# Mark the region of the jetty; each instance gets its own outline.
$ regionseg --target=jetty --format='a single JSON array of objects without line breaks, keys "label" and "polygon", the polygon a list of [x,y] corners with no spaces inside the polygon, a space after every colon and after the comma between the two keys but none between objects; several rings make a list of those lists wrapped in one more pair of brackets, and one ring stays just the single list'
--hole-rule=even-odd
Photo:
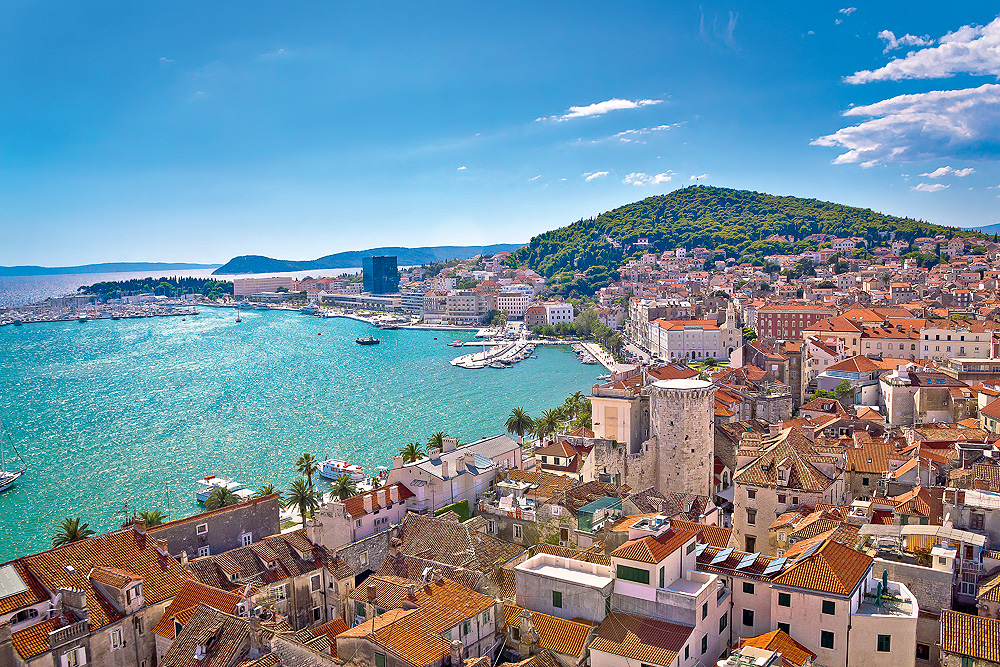
[{"label": "jetty", "polygon": [[[469,354],[463,355],[452,360],[451,365],[458,367],[472,369],[478,369],[496,365],[503,367],[517,362],[529,357],[534,349],[534,344],[525,338],[512,342],[498,342],[492,345],[491,349]],[[489,345],[483,343],[477,345]]]}]

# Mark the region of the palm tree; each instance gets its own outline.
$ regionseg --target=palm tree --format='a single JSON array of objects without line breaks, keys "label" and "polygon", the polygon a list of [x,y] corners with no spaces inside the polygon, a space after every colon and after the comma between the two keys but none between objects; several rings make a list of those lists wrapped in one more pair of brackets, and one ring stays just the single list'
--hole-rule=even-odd
[{"label": "palm tree", "polygon": [[347,474],[342,474],[331,482],[331,492],[335,495],[342,501],[350,497],[357,495],[357,489],[353,480]]},{"label": "palm tree", "polygon": [[424,455],[419,444],[411,442],[401,448],[399,454],[403,459],[404,463],[410,463],[419,460]]},{"label": "palm tree", "polygon": [[448,434],[442,431],[438,432],[433,434],[427,441],[426,446],[428,452],[432,449],[436,448],[443,451],[443,439],[449,436]]},{"label": "palm tree", "polygon": [[558,429],[561,419],[558,408],[544,411],[541,416],[534,421],[534,431],[536,436],[540,439],[552,434]]},{"label": "palm tree", "polygon": [[308,479],[308,487],[312,490],[313,486],[311,476],[319,470],[319,464],[316,458],[311,453],[303,453],[298,459],[296,463],[296,468],[298,472]]},{"label": "palm tree", "polygon": [[262,497],[276,493],[279,493],[279,502],[280,500],[280,493],[273,484],[266,484],[258,489],[256,493],[255,492],[255,497]]},{"label": "palm tree", "polygon": [[530,432],[533,426],[533,421],[529,414],[520,406],[512,410],[505,424],[508,433],[518,435],[518,445],[523,444],[523,438],[526,432]]},{"label": "palm tree", "polygon": [[230,489],[226,487],[215,488],[205,502],[205,506],[207,510],[213,510],[233,505],[240,502],[240,498]]},{"label": "palm tree", "polygon": [[285,495],[284,504],[286,508],[296,507],[300,513],[303,527],[303,531],[306,527],[306,522],[308,514],[313,514],[315,509],[320,506],[320,498],[317,492],[308,486],[305,480],[298,479],[291,483]]},{"label": "palm tree", "polygon": [[158,526],[163,524],[166,518],[158,509],[154,511],[143,511],[138,513],[139,518],[144,520],[147,528]]},{"label": "palm tree", "polygon": [[61,546],[89,538],[95,534],[95,531],[91,530],[88,523],[81,523],[80,517],[63,519],[59,529],[53,538],[53,547]]}]

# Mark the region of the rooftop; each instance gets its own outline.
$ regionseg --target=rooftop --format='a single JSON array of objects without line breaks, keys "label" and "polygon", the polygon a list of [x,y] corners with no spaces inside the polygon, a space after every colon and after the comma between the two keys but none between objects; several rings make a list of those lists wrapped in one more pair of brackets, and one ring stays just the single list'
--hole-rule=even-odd
[{"label": "rooftop", "polygon": [[595,588],[602,588],[614,581],[613,569],[609,566],[584,561],[545,553],[539,553],[515,567],[515,571],[523,572]]}]

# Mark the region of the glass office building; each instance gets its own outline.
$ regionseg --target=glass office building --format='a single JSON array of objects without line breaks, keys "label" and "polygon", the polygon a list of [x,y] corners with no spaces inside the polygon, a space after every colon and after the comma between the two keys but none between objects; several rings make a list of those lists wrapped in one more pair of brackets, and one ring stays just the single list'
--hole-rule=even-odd
[{"label": "glass office building", "polygon": [[372,294],[391,294],[399,292],[399,275],[396,256],[368,256],[362,258],[363,282],[363,291]]}]

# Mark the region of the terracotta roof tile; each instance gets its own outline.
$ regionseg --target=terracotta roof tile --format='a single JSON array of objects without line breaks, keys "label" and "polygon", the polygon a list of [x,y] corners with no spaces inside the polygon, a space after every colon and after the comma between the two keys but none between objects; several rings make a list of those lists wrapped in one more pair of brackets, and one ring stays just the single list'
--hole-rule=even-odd
[{"label": "terracotta roof tile", "polygon": [[808,558],[798,560],[773,579],[775,584],[808,589],[845,596],[849,595],[867,573],[873,561],[871,557],[832,541],[828,541]]},{"label": "terracotta roof tile", "polygon": [[942,611],[940,619],[941,627],[941,650],[995,663],[1000,662],[1000,620],[970,615],[947,609]]},{"label": "terracotta roof tile", "polygon": [[[532,622],[539,636],[537,646],[542,649],[546,649],[558,654],[570,656],[581,656],[588,643],[593,629],[591,625],[574,622],[539,612],[530,612]],[[522,608],[512,604],[505,604],[504,611],[504,619],[507,626],[519,627]]]},{"label": "terracotta roof tile", "polygon": [[183,581],[177,594],[166,608],[160,620],[153,629],[155,633],[167,639],[171,640],[175,638],[175,630],[173,619],[181,612],[195,607],[199,604],[203,604],[224,613],[233,615],[241,599],[240,595],[224,591],[193,580]]},{"label": "terracotta roof tile", "polygon": [[623,612],[612,612],[597,629],[590,645],[591,650],[602,651],[630,659],[661,665],[671,665],[688,640],[695,628]]},{"label": "terracotta roof tile", "polygon": [[371,497],[373,512],[383,508],[378,501],[378,493],[381,489],[384,493],[387,508],[392,506],[390,491],[391,487],[396,487],[400,503],[416,495],[411,491],[402,483],[393,483],[349,498],[344,501],[345,511],[353,518],[358,518],[366,514],[364,503],[365,497]]},{"label": "terracotta roof tile", "polygon": [[817,655],[793,639],[783,631],[779,629],[748,639],[741,639],[738,645],[740,647],[749,646],[778,652],[782,655],[784,667],[802,667],[808,660],[815,659]]},{"label": "terracotta roof tile", "polygon": [[709,545],[721,548],[725,548],[729,543],[732,530],[721,526],[713,525],[707,525],[679,519],[671,519],[671,525],[677,529],[693,532],[700,532],[704,538],[704,541]]},{"label": "terracotta roof tile", "polygon": [[44,654],[50,650],[48,639],[49,633],[76,623],[75,617],[70,613],[66,612],[57,616],[35,624],[23,630],[12,632],[13,645],[17,652],[24,661],[28,661],[37,656]]},{"label": "terracotta roof tile", "polygon": [[689,540],[695,537],[696,533],[671,527],[658,537],[647,536],[626,542],[611,553],[612,557],[648,563],[659,563]]}]

